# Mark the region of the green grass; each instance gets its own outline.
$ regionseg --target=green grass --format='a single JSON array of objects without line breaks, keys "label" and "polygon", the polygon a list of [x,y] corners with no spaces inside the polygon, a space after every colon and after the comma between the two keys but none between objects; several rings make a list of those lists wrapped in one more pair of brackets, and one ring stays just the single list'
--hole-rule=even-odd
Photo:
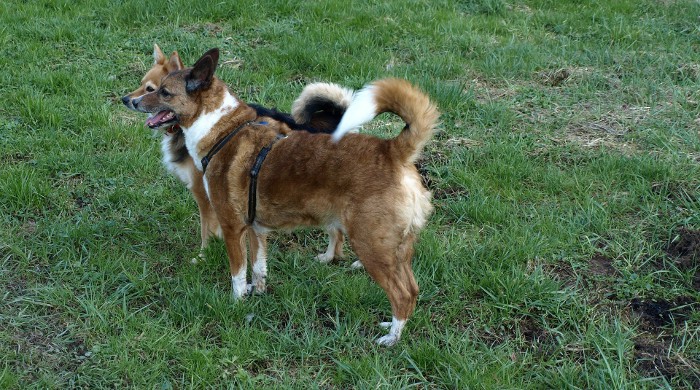
[{"label": "green grass", "polygon": [[[360,2],[8,1],[0,3],[0,269],[0,388],[130,387],[356,388],[697,388],[700,383],[700,245],[700,142],[698,135],[700,64],[700,5],[694,1],[394,1],[371,5]],[[223,50],[219,74],[243,99],[286,110],[307,82],[328,80],[355,88],[387,75],[407,78],[428,92],[443,112],[441,128],[426,149],[422,163],[434,194],[436,210],[417,245],[413,268],[421,290],[418,305],[399,345],[389,349],[373,345],[391,311],[383,291],[362,272],[349,270],[349,263],[320,265],[312,257],[326,245],[319,231],[273,234],[270,244],[270,293],[232,302],[224,244],[214,241],[201,265],[188,263],[199,247],[197,208],[187,190],[161,167],[158,140],[142,127],[143,117],[124,109],[118,98],[135,87],[150,65],[153,42],[168,52],[177,50],[188,65],[213,46]],[[365,130],[383,136],[399,132],[400,123],[385,115]]]}]

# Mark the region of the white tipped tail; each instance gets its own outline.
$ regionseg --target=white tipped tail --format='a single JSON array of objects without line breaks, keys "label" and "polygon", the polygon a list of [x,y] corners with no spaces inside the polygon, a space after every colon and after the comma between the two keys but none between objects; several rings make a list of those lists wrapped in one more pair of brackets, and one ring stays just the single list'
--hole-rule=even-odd
[{"label": "white tipped tail", "polygon": [[391,112],[399,116],[407,125],[396,137],[391,140],[393,152],[400,161],[415,162],[426,143],[432,135],[438,121],[439,113],[436,107],[425,94],[405,80],[392,78],[377,81],[367,86],[357,93],[342,118],[336,130],[332,136],[332,141],[337,142],[346,134],[384,112]]},{"label": "white tipped tail", "polygon": [[363,124],[368,122],[378,115],[375,94],[375,85],[368,85],[355,94],[350,106],[348,107],[332,137],[333,142],[337,142],[346,134],[356,129]]}]

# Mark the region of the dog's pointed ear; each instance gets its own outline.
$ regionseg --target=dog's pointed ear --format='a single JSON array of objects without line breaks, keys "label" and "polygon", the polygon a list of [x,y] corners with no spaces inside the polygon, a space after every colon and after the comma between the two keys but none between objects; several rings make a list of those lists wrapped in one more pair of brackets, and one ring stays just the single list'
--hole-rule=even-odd
[{"label": "dog's pointed ear", "polygon": [[169,60],[168,63],[168,72],[171,72],[183,69],[184,67],[183,63],[182,62],[177,51],[174,51],[171,55]]},{"label": "dog's pointed ear", "polygon": [[162,65],[166,63],[166,58],[161,50],[157,44],[154,44],[154,49],[153,54],[154,60],[154,64],[158,65]]},{"label": "dog's pointed ear", "polygon": [[216,69],[219,57],[219,51],[217,47],[206,52],[194,65],[186,79],[186,93],[192,93],[199,90],[207,88],[211,83],[214,73]]}]

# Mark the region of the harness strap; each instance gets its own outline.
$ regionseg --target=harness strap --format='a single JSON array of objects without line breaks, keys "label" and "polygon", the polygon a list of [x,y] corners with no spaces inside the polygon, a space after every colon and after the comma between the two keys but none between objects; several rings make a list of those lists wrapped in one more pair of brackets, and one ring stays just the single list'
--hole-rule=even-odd
[{"label": "harness strap", "polygon": [[234,137],[241,129],[253,123],[255,121],[247,121],[241,125],[225,136],[225,137],[218,141],[201,161],[202,169],[203,173],[205,173],[207,167],[214,155],[220,151],[230,139]]},{"label": "harness strap", "polygon": [[250,172],[250,179],[248,210],[248,219],[247,221],[250,225],[254,222],[256,214],[257,192],[257,178],[263,163],[265,159],[275,143],[287,136],[278,133],[276,138],[270,142],[267,146],[263,147],[258,154]]}]

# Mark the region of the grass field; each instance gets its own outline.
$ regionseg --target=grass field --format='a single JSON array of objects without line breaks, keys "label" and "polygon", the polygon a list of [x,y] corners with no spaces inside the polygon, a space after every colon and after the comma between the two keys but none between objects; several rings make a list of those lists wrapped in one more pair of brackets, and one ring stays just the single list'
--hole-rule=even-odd
[{"label": "grass field", "polygon": [[[688,0],[552,1],[482,0],[466,1],[316,2],[54,1],[3,1],[0,5],[0,309],[0,388],[200,388],[204,387],[293,388],[700,388],[700,23],[700,3]],[[372,343],[383,331],[376,323],[390,319],[389,300],[364,272],[350,270],[350,261],[322,266],[313,257],[325,247],[324,235],[316,229],[272,235],[267,294],[233,302],[224,245],[214,241],[203,264],[189,264],[199,247],[197,207],[188,191],[161,166],[158,138],[143,127],[144,117],[126,110],[118,98],[135,87],[150,65],[153,42],[168,52],[176,49],[189,65],[210,47],[221,47],[223,63],[217,72],[242,99],[287,110],[305,83],[328,80],[355,88],[385,75],[403,77],[419,85],[439,104],[443,122],[420,162],[437,207],[417,246],[413,267],[422,293],[400,344],[387,350]],[[402,124],[384,115],[364,130],[384,137],[398,132]]]}]

